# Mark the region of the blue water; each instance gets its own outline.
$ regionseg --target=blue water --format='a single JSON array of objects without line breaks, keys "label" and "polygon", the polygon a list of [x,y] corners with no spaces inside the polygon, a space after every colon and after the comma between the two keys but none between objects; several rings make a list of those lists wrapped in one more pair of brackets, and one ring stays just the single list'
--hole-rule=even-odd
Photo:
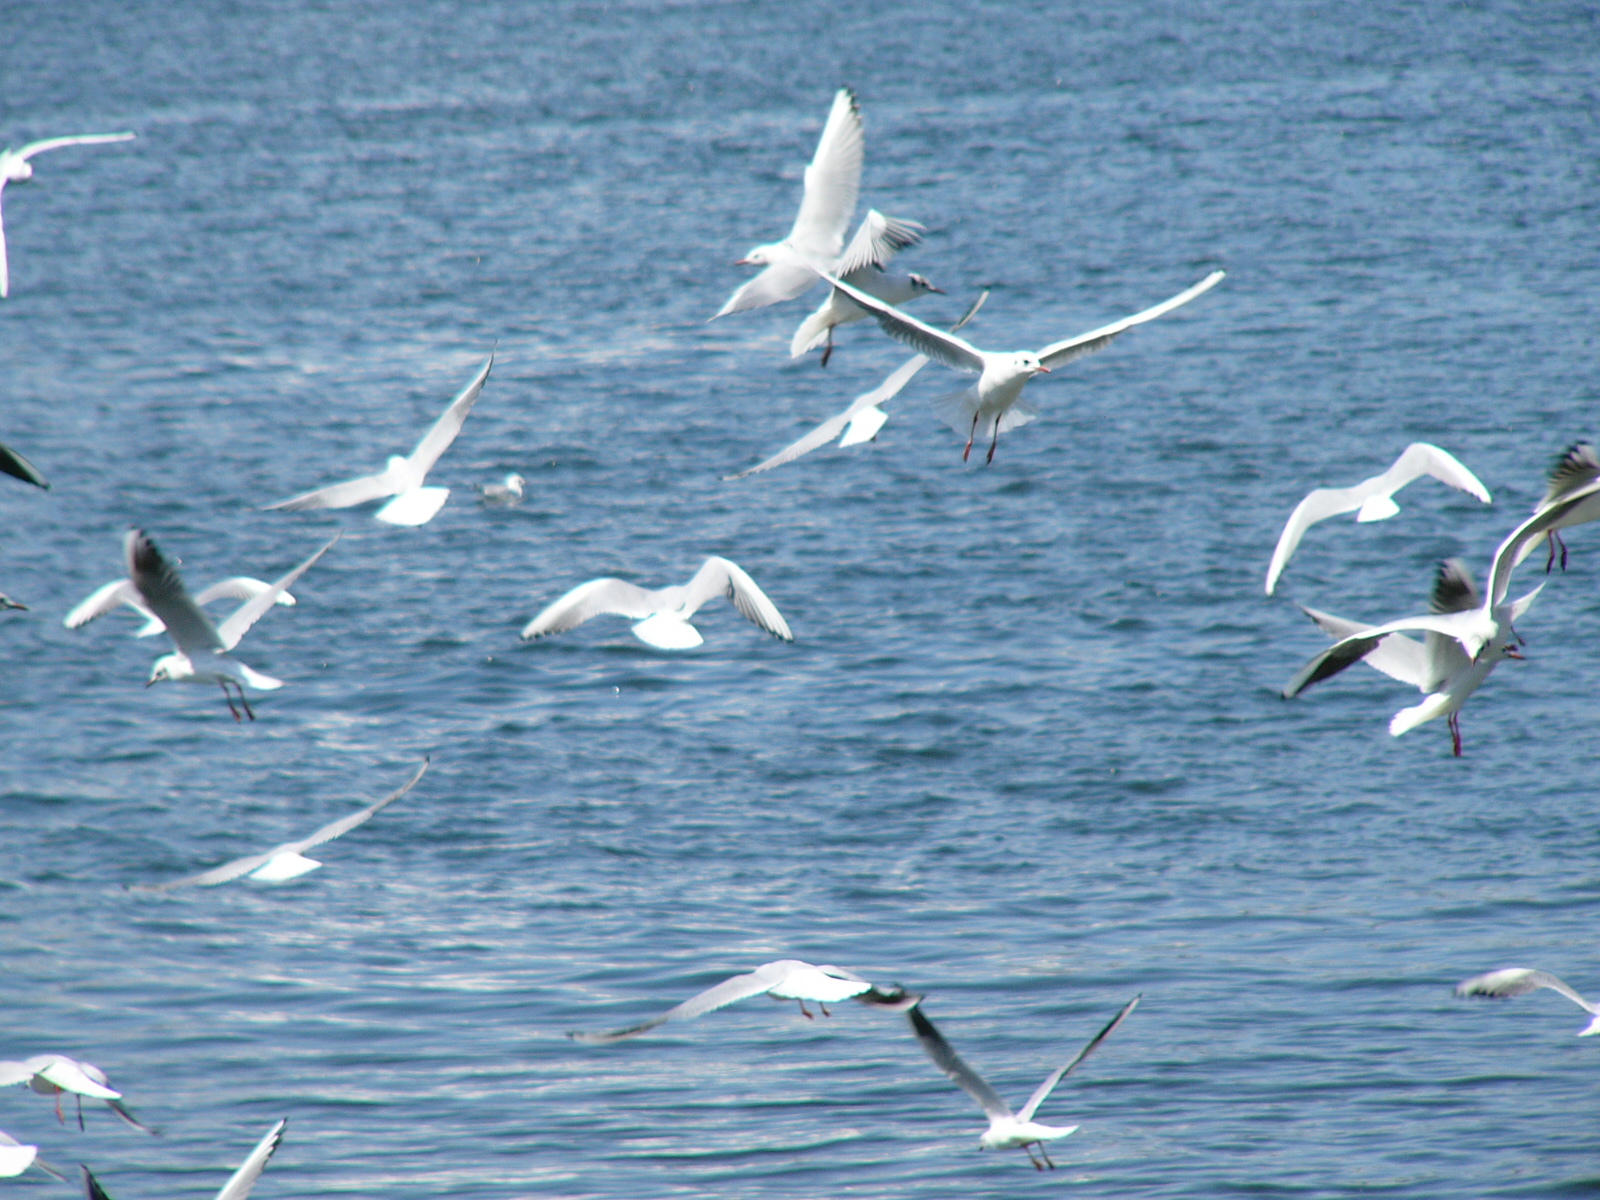
[{"label": "blue water", "polygon": [[[1599,991],[1595,672],[1600,648],[1600,539],[1575,530],[1572,562],[1522,624],[1529,661],[1503,666],[1463,712],[1466,757],[1453,761],[1442,722],[1391,740],[1386,720],[1416,695],[1362,667],[1288,704],[1276,692],[1323,640],[1294,602],[1373,620],[1417,610],[1439,557],[1486,558],[1539,494],[1550,458],[1595,427],[1600,21],[1590,4],[367,4],[11,4],[0,84],[0,138],[132,128],[133,144],[56,152],[4,195],[13,295],[0,307],[1,433],[53,481],[47,495],[0,478],[0,589],[33,607],[1,618],[0,1058],[57,1050],[100,1064],[163,1138],[144,1138],[92,1105],[84,1134],[23,1090],[0,1094],[0,1126],[60,1165],[89,1162],[116,1200],[211,1194],[275,1118],[290,1130],[255,1195],[416,1197],[1575,1196],[1600,1194],[1593,1055],[1575,1008],[1548,992],[1501,1006],[1454,1001],[1453,982],[1496,965],[1537,964]],[[1036,346],[1142,308],[1223,266],[1217,291],[1029,389],[1045,414],[973,466],[926,406],[953,378],[931,366],[896,403],[877,443],[724,483],[875,383],[906,355],[864,323],[845,330],[830,368],[786,358],[803,303],[705,324],[745,274],[731,260],[786,230],[830,95],[857,88],[868,126],[865,202],[930,227],[903,263],[950,291],[919,306],[941,320],[995,289],[971,336],[985,346]],[[1142,1008],[1041,1111],[1081,1131],[1056,1145],[1057,1173],[977,1150],[978,1110],[930,1065],[899,1017],[851,1005],[815,1022],[764,999],[611,1048],[573,1045],[563,1031],[630,1024],[733,972],[791,955],[920,988],[948,1038],[1016,1104],[1135,992]],[[195,581],[285,570],[338,528],[345,537],[242,645],[243,660],[288,682],[238,727],[213,689],[140,686],[156,653],[121,614],[72,633],[59,617],[119,568],[122,530],[145,526]],[[593,575],[679,582],[710,552],[742,562],[788,617],[797,641],[779,645],[722,606],[704,611],[705,647],[679,656],[648,650],[614,620],[525,646],[516,632],[543,602]],[[415,532],[375,524],[368,512],[265,514],[256,507],[403,453],[494,345],[495,373],[433,481],[456,489],[439,518]],[[1486,481],[1494,506],[1421,482],[1388,524],[1315,528],[1270,602],[1259,587],[1278,527],[1309,486],[1355,482],[1417,438],[1445,444]],[[275,844],[396,787],[425,753],[430,775],[300,882],[150,896],[124,892]],[[516,469],[531,481],[522,507],[480,509],[472,487]],[[3,1185],[20,1196],[63,1194],[33,1173]]]}]

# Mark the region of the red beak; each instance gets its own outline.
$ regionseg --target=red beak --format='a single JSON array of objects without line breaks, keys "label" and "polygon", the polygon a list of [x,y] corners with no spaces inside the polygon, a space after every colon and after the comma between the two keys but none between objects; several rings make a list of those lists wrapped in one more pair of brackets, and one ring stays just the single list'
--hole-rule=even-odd
[{"label": "red beak", "polygon": [[1525,656],[1516,647],[1508,647],[1505,652],[1507,657],[1519,660],[1525,660]]},{"label": "red beak", "polygon": [[1051,369],[1042,365],[1038,368],[1040,373],[1051,373]]}]

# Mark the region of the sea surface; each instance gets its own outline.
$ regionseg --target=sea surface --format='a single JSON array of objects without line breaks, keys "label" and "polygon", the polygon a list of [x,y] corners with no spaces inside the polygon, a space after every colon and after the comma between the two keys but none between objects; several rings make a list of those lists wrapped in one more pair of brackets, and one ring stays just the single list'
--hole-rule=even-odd
[{"label": "sea surface", "polygon": [[[0,478],[0,589],[31,606],[0,622],[0,1058],[57,1051],[101,1065],[158,1139],[87,1105],[83,1133],[26,1090],[0,1091],[0,1127],[66,1170],[87,1162],[115,1200],[210,1196],[275,1119],[290,1125],[254,1196],[427,1198],[1571,1197],[1600,1195],[1595,1042],[1574,1039],[1584,1014],[1549,991],[1502,1005],[1454,1000],[1453,983],[1499,965],[1538,965],[1600,992],[1600,529],[1571,531],[1571,559],[1521,625],[1528,661],[1503,665],[1463,711],[1464,758],[1440,721],[1393,740],[1386,721],[1418,695],[1362,666],[1288,703],[1278,689],[1325,641],[1297,603],[1373,622],[1423,610],[1437,560],[1462,555],[1480,571],[1570,441],[1599,435],[1600,15],[1591,3],[577,3],[71,3],[3,5],[0,141],[133,129],[134,143],[54,151],[3,193],[13,292],[0,307],[0,433],[50,478],[47,494]],[[908,354],[866,322],[842,330],[828,369],[786,351],[806,300],[706,323],[747,272],[732,261],[786,232],[834,89],[857,91],[868,131],[863,203],[928,226],[900,263],[947,289],[915,310],[944,321],[993,288],[969,336],[985,347],[1036,347],[1142,309],[1223,267],[1214,292],[1028,388],[1044,415],[971,464],[928,402],[963,381],[933,364],[896,400],[878,441],[726,483],[879,381]],[[1042,1120],[1082,1126],[1037,1174],[1019,1152],[981,1153],[979,1109],[930,1064],[900,1016],[846,1003],[825,1020],[762,998],[616,1046],[576,1045],[564,1033],[632,1024],[731,974],[791,956],[914,987],[953,1045],[1015,1105],[1136,993],[1140,1009],[1041,1109]],[[214,688],[142,685],[165,640],[136,641],[126,612],[69,632],[65,611],[120,570],[125,529],[144,527],[197,586],[236,572],[274,578],[339,530],[344,538],[241,643],[242,660],[287,682],[237,725]],[[676,655],[646,648],[614,617],[535,644],[517,634],[542,604],[592,576],[681,583],[709,553],[742,563],[796,632],[782,645],[719,604],[702,612],[703,647]],[[403,454],[493,349],[494,371],[464,431],[430,479],[453,493],[431,525],[397,530],[358,510],[284,514],[259,507]],[[1261,582],[1279,527],[1305,491],[1377,474],[1413,439],[1449,448],[1491,488],[1492,506],[1423,480],[1386,524],[1316,526],[1269,601]],[[300,835],[397,787],[426,755],[434,765],[413,793],[318,855],[327,867],[286,885],[130,893]],[[516,470],[530,481],[523,505],[484,508],[474,488]],[[32,1171],[0,1189],[43,1200],[70,1190]]]}]

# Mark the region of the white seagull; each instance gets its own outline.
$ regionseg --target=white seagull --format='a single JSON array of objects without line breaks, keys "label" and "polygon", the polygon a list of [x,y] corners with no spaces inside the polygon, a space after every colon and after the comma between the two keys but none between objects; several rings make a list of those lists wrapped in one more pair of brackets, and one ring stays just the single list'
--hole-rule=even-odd
[{"label": "white seagull", "polygon": [[31,1165],[36,1166],[62,1182],[67,1181],[64,1176],[37,1157],[37,1146],[22,1143],[0,1130],[0,1178],[7,1178],[19,1175]]},{"label": "white seagull", "polygon": [[1477,477],[1449,453],[1432,444],[1412,442],[1386,471],[1349,488],[1315,488],[1292,511],[1276,545],[1266,578],[1265,593],[1272,596],[1278,579],[1308,528],[1335,515],[1357,511],[1356,521],[1364,523],[1385,520],[1400,512],[1391,496],[1414,480],[1429,475],[1458,490],[1467,492],[1486,504],[1491,502],[1490,494]]},{"label": "white seagull", "polygon": [[[214,1200],[245,1200],[281,1141],[286,1125],[286,1120],[279,1120],[252,1150],[246,1159],[215,1196]],[[111,1200],[87,1167],[81,1167],[85,1190],[85,1200]]]},{"label": "white seagull", "polygon": [[[28,181],[33,177],[33,166],[29,160],[36,154],[68,146],[103,144],[126,141],[136,137],[131,131],[100,135],[79,135],[50,138],[26,144],[19,148],[0,151],[0,195],[7,183]],[[0,298],[7,298],[9,291],[9,275],[2,217],[0,219]]]},{"label": "white seagull", "polygon": [[[930,360],[925,354],[911,357],[874,389],[860,395],[842,412],[828,419],[778,453],[750,468],[722,478],[733,480],[764,472],[792,461],[822,446],[843,430],[839,445],[845,447],[873,440],[889,418],[881,406],[895,397]],[[950,332],[956,332],[973,318],[990,295],[987,290],[982,293],[962,318],[951,327]]]},{"label": "white seagull", "polygon": [[0,1086],[24,1084],[36,1093],[55,1097],[58,1120],[64,1121],[60,1106],[60,1098],[63,1093],[74,1094],[78,1099],[78,1124],[83,1128],[81,1099],[85,1096],[104,1101],[117,1116],[132,1126],[147,1133],[156,1133],[135,1118],[121,1102],[123,1094],[111,1088],[106,1073],[92,1064],[57,1054],[35,1055],[23,1061],[0,1061]]},{"label": "white seagull", "polygon": [[[1600,490],[1594,486],[1600,479],[1600,459],[1591,443],[1580,441],[1570,446],[1557,461],[1548,477],[1546,494],[1534,510],[1536,516],[1552,508],[1562,508],[1562,515],[1548,531],[1549,553],[1546,566],[1547,575],[1554,564],[1556,552],[1559,547],[1561,566],[1564,572],[1567,562],[1567,547],[1557,531],[1600,518]],[[1531,552],[1536,541],[1530,540],[1523,544],[1514,561],[1520,564]],[[1581,503],[1567,504],[1568,498],[1581,495]]]},{"label": "white seagull", "polygon": [[246,875],[258,881],[276,883],[293,879],[317,869],[324,864],[305,856],[304,852],[337,838],[368,821],[377,813],[409,792],[428,769],[430,759],[426,759],[403,786],[376,802],[321,827],[304,839],[281,844],[268,851],[243,857],[195,875],[156,885],[130,885],[131,890],[166,891],[185,886],[214,886]]},{"label": "white seagull", "polygon": [[882,990],[849,970],[830,965],[817,966],[798,960],[780,960],[761,965],[757,970],[730,978],[659,1015],[637,1025],[609,1032],[569,1032],[568,1037],[587,1043],[610,1043],[643,1034],[673,1019],[687,1019],[703,1015],[744,999],[764,994],[780,1000],[796,1000],[803,1015],[810,1020],[814,1016],[806,1007],[807,1000],[819,1005],[824,1016],[830,1016],[826,1005],[852,998],[898,1010],[915,1004],[922,996],[907,993],[896,985]]},{"label": "white seagull", "polygon": [[[1456,638],[1428,629],[1421,643],[1396,631],[1379,637],[1361,659],[1388,676],[1418,688],[1426,698],[1419,704],[1394,714],[1388,729],[1395,738],[1430,720],[1447,715],[1454,757],[1462,754],[1458,711],[1503,659],[1523,657],[1512,642],[1515,621],[1530,607],[1542,586],[1513,604],[1499,634],[1476,659],[1470,658]],[[1467,567],[1458,559],[1441,562],[1433,590],[1432,610],[1436,615],[1477,611],[1483,603]],[[1302,606],[1303,611],[1350,654],[1374,628]],[[1322,655],[1312,659],[1283,691],[1286,699],[1351,664],[1354,658],[1341,658],[1333,670]]]},{"label": "white seagull", "polygon": [[429,522],[445,504],[450,488],[424,486],[425,477],[459,434],[489,374],[494,358],[492,353],[476,376],[454,399],[408,457],[391,455],[384,471],[308,492],[265,507],[270,510],[298,510],[343,508],[387,497],[395,497],[374,514],[377,520],[400,526],[419,526]]},{"label": "white seagull", "polygon": [[503,482],[478,485],[482,499],[485,503],[514,504],[523,499],[526,480],[521,474],[511,473],[504,477]]},{"label": "white seagull", "polygon": [[147,608],[163,621],[177,651],[155,660],[146,687],[166,680],[220,685],[236,722],[241,719],[228,686],[232,682],[246,715],[255,720],[243,687],[272,691],[283,686],[282,681],[262,674],[229,655],[244,635],[293,583],[338,541],[338,534],[292,570],[239,607],[218,627],[189,595],[176,568],[141,530],[132,530],[125,539],[129,577]]},{"label": "white seagull", "polygon": [[1509,998],[1522,995],[1544,988],[1553,990],[1573,1001],[1591,1015],[1590,1023],[1579,1032],[1578,1036],[1600,1035],[1600,1005],[1588,1001],[1558,977],[1543,971],[1527,968],[1504,968],[1473,977],[1460,983],[1454,991],[1457,997]]},{"label": "white seagull", "polygon": [[1219,270],[1182,292],[1157,305],[1116,322],[1052,344],[1039,351],[994,352],[981,350],[954,334],[938,330],[826,273],[824,278],[873,315],[887,334],[953,369],[979,373],[977,384],[934,400],[936,412],[959,433],[968,434],[962,460],[966,461],[975,439],[984,435],[991,439],[986,461],[992,462],[999,434],[1027,423],[1039,415],[1038,410],[1020,398],[1025,384],[1037,374],[1048,372],[1103,348],[1124,331],[1164,315],[1214,287],[1226,274]]},{"label": "white seagull", "polygon": [[546,607],[521,630],[522,639],[531,639],[572,629],[598,615],[620,615],[636,622],[631,632],[647,644],[662,649],[686,649],[702,645],[703,639],[690,620],[703,605],[719,597],[728,597],[741,614],[757,626],[780,640],[793,641],[793,636],[782,615],[746,572],[727,558],[710,556],[687,584],[651,590],[608,576],[579,585]]},{"label": "white seagull", "polygon": [[[1076,1056],[1045,1079],[1016,1114],[984,1079],[963,1061],[917,1004],[910,1007],[907,1016],[917,1037],[933,1062],[977,1102],[989,1120],[989,1127],[980,1139],[980,1149],[1024,1148],[1036,1169],[1056,1168],[1044,1146],[1044,1141],[1071,1135],[1079,1126],[1056,1127],[1033,1121],[1034,1115],[1060,1081],[1093,1052],[1132,1012],[1142,997],[1136,995]],[[1040,1158],[1035,1158],[1031,1147],[1037,1145]]]},{"label": "white seagull", "polygon": [[758,265],[766,269],[736,290],[713,318],[793,299],[811,287],[819,277],[811,263],[832,264],[840,258],[848,225],[857,205],[864,157],[864,137],[860,112],[852,92],[841,87],[837,93],[813,159],[805,171],[803,199],[793,227],[784,240],[755,247],[736,265]]},{"label": "white seagull", "polygon": [[[141,638],[153,636],[165,632],[166,624],[147,607],[130,579],[121,579],[103,585],[72,609],[63,620],[63,625],[70,629],[78,628],[99,617],[113,611],[120,605],[126,605],[147,619],[134,636]],[[194,596],[195,604],[202,606],[224,599],[247,601],[269,589],[270,585],[258,579],[240,576],[225,579],[202,590]],[[282,606],[294,606],[296,599],[287,591],[277,594],[275,603]]]},{"label": "white seagull", "polygon": [[[891,273],[887,268],[894,253],[919,241],[922,225],[887,217],[875,210],[870,210],[844,253],[831,269],[853,286],[889,304],[899,306],[931,293],[944,293],[924,277],[914,273]],[[822,304],[800,324],[791,341],[791,357],[798,357],[819,346],[824,347],[820,365],[826,367],[834,350],[833,331],[836,326],[862,320],[872,315],[834,288]]]}]

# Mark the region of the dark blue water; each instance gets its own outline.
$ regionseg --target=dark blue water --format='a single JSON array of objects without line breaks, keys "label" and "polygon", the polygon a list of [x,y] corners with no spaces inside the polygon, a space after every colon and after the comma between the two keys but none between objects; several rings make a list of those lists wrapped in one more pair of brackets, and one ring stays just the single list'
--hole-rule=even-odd
[{"label": "dark blue water", "polygon": [[[1482,563],[1539,494],[1550,457],[1595,427],[1600,29],[1588,4],[1146,5],[362,4],[9,5],[0,138],[133,128],[133,144],[56,152],[4,195],[13,293],[0,309],[1,432],[54,482],[48,495],[0,479],[0,589],[34,606],[0,620],[1,1058],[57,1050],[100,1064],[164,1138],[143,1138],[95,1106],[81,1135],[23,1090],[0,1095],[0,1126],[61,1164],[88,1161],[118,1200],[209,1194],[278,1116],[289,1136],[255,1194],[417,1197],[1572,1196],[1600,1194],[1593,1055],[1574,1008],[1548,992],[1502,1006],[1454,1001],[1451,983],[1500,964],[1541,965],[1595,991],[1600,538],[1575,530],[1572,563],[1522,624],[1529,661],[1503,666],[1465,709],[1466,757],[1453,761],[1442,722],[1391,740],[1386,719],[1417,696],[1363,667],[1289,704],[1276,691],[1323,642],[1295,601],[1374,621],[1417,610],[1441,556]],[[830,95],[854,86],[868,121],[865,202],[930,227],[902,264],[950,290],[919,308],[946,320],[989,285],[978,344],[1033,347],[1139,309],[1224,266],[1217,291],[1029,389],[1046,412],[973,467],[926,406],[953,378],[931,366],[899,400],[878,443],[724,483],[878,381],[906,352],[857,324],[826,371],[786,355],[803,303],[705,324],[743,275],[730,261],[786,230]],[[1136,991],[1141,1010],[1041,1111],[1082,1130],[1056,1147],[1057,1173],[977,1150],[978,1109],[931,1067],[899,1018],[851,1005],[817,1022],[762,1000],[613,1048],[574,1046],[563,1031],[631,1023],[732,972],[791,955],[922,988],[948,1037],[1015,1103]],[[237,727],[213,689],[140,686],[160,645],[119,615],[69,633],[59,617],[120,567],[120,532],[146,526],[194,579],[281,572],[339,528],[344,540],[242,644],[243,660],[288,682]],[[679,656],[648,650],[614,620],[529,646],[516,633],[544,601],[596,574],[679,582],[710,552],[742,562],[789,618],[797,642],[774,643],[723,606],[704,612],[705,647]],[[410,532],[347,513],[265,514],[256,507],[403,453],[496,343],[495,374],[433,481],[457,489],[436,521]],[[1270,602],[1259,588],[1278,527],[1309,486],[1356,482],[1417,438],[1445,444],[1485,480],[1493,507],[1423,482],[1388,524],[1315,528]],[[150,896],[123,892],[293,837],[398,785],[425,753],[436,765],[414,793],[324,854],[328,867],[295,883]],[[478,508],[472,486],[516,469],[531,481],[521,508]],[[4,1185],[21,1196],[63,1193],[35,1174]]]}]

